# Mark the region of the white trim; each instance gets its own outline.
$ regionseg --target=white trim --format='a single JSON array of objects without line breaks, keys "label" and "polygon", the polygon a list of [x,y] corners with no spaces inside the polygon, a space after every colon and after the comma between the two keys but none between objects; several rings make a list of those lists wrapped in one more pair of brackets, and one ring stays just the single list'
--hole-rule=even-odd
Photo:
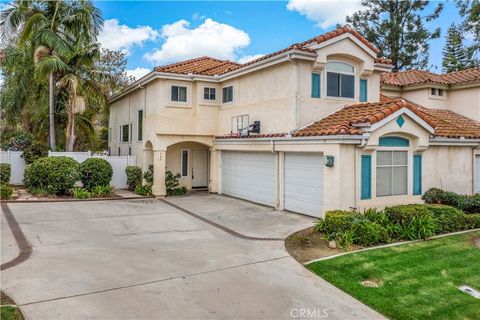
[{"label": "white trim", "polygon": [[[211,103],[218,102],[218,96],[217,87],[213,86],[207,86],[205,85],[201,87],[203,88],[203,89],[201,93],[202,95],[202,101],[204,102]],[[209,89],[209,98],[210,96],[210,91],[211,89],[215,90],[215,99],[205,99],[205,89]]]},{"label": "white trim", "polygon": [[[190,149],[181,149],[180,156],[180,174],[182,178],[185,177],[190,177]],[[187,175],[183,175],[183,155],[184,151],[187,151]]]},{"label": "white trim", "polygon": [[354,126],[361,127],[367,132],[371,132],[374,131],[388,123],[392,121],[400,115],[405,114],[411,118],[426,130],[433,135],[435,129],[409,109],[404,107],[399,110],[393,113],[380,121],[370,125],[370,123],[354,124]]},{"label": "white trim", "polygon": [[[174,84],[172,84],[169,86],[170,90],[169,94],[170,96],[170,102],[176,104],[188,104],[189,101],[188,96],[188,86],[184,85]],[[172,100],[172,93],[173,87],[177,87],[178,89],[177,95],[180,100],[180,88],[185,88],[185,101],[179,100]]]},{"label": "white trim", "polygon": [[[324,74],[323,79],[324,77],[324,83],[325,100],[333,100],[337,101],[339,100],[356,101],[356,91],[357,87],[356,83],[357,81],[356,68],[353,64],[340,60],[334,59],[336,60],[329,60],[325,63]],[[354,88],[353,86],[354,93],[353,97],[341,97],[341,77],[340,79],[339,86],[338,91],[339,89],[339,96],[328,96],[328,72],[342,75],[346,75],[353,76],[354,80],[353,82]],[[332,70],[328,70],[328,63],[341,63],[353,67],[353,72],[338,71]]]}]

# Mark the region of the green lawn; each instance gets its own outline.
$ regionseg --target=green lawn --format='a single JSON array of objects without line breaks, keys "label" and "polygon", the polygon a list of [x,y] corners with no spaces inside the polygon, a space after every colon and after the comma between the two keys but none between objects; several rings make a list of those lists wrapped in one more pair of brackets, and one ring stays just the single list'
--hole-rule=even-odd
[{"label": "green lawn", "polygon": [[22,318],[20,314],[17,309],[17,308],[10,306],[2,306],[0,309],[0,319],[3,320],[21,320]]},{"label": "green lawn", "polygon": [[[308,264],[307,268],[374,309],[392,319],[480,319],[480,301],[460,291],[457,287],[461,285],[468,285],[480,291],[480,249],[474,245],[473,238],[480,237],[480,231],[394,247],[355,253],[328,260]],[[367,279],[377,279],[384,282],[379,288],[365,287],[360,283]]]}]

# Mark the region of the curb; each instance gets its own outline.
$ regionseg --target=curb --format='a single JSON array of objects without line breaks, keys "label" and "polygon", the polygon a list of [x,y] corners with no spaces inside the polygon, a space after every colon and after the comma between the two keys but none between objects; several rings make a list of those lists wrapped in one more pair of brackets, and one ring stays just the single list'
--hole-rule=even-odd
[{"label": "curb", "polygon": [[0,203],[40,203],[63,202],[80,202],[101,201],[124,200],[152,199],[156,197],[153,196],[134,196],[130,197],[118,197],[98,198],[76,199],[56,199],[34,200],[1,200]]},{"label": "curb", "polygon": [[432,236],[425,240],[421,239],[409,241],[404,241],[398,242],[382,245],[370,247],[363,248],[358,250],[345,252],[337,254],[330,256],[319,258],[303,263],[301,263],[305,266],[312,263],[320,261],[327,260],[346,255],[363,252],[368,251],[385,248],[416,243],[423,242],[435,239],[451,236],[468,233],[473,232],[480,231],[480,227],[475,229],[472,229],[443,234]]},{"label": "curb", "polygon": [[1,203],[1,207],[3,214],[4,214],[10,229],[14,237],[16,242],[19,249],[19,253],[14,259],[4,263],[0,265],[0,271],[2,271],[15,266],[25,261],[32,255],[33,251],[31,246],[19,225],[6,203]]}]

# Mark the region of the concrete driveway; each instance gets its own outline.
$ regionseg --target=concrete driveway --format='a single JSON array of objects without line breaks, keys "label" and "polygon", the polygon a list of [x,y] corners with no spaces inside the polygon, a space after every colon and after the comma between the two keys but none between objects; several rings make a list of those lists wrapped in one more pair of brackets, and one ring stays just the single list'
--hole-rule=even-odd
[{"label": "concrete driveway", "polygon": [[[294,318],[365,319],[381,318],[380,315],[309,272],[288,255],[281,239],[291,232],[311,225],[313,219],[294,214],[275,211],[269,208],[222,196],[206,194],[202,195],[168,199],[171,204],[158,200],[101,201],[95,202],[9,204],[8,208],[18,222],[33,249],[31,258],[1,272],[1,288],[17,302],[27,319],[283,319]],[[2,214],[2,264],[18,255],[14,239]]]}]

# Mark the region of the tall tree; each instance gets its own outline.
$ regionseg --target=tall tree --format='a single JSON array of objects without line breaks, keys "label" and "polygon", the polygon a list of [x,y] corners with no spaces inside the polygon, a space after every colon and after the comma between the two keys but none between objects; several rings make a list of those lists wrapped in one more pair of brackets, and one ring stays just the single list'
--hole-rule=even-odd
[{"label": "tall tree", "polygon": [[425,14],[424,12],[429,4],[429,1],[417,0],[406,1],[400,0],[362,0],[363,9],[347,17],[346,21],[352,25],[358,32],[380,49],[383,56],[391,59],[394,66],[394,71],[410,68],[418,68],[422,69],[428,67],[429,49],[429,40],[439,38],[440,34],[440,28],[430,31],[425,24],[437,18],[443,9],[443,3],[437,4],[431,13]]},{"label": "tall tree", "polygon": [[454,24],[452,24],[447,31],[446,40],[442,53],[443,57],[442,62],[443,72],[449,72],[458,71],[470,68],[475,66],[475,60],[473,56],[473,51],[472,49],[464,45],[464,37],[461,29]]},{"label": "tall tree", "polygon": [[[63,0],[54,1],[42,0],[31,1],[27,0],[17,0],[0,13],[0,38],[2,42],[7,42],[13,39],[18,41],[19,45],[33,45],[36,50],[35,56],[42,56],[45,60],[48,53],[49,64],[43,63],[43,69],[48,69],[49,89],[49,116],[50,128],[49,140],[51,149],[55,149],[55,86],[57,73],[66,71],[66,67],[57,55],[67,55],[69,50],[69,42],[80,37],[88,42],[95,41],[103,23],[100,11],[88,0],[73,1]],[[43,71],[37,74],[44,74]]]},{"label": "tall tree", "polygon": [[[461,16],[465,19],[462,23],[462,30],[466,34],[470,35],[473,40],[473,44],[469,48],[469,50],[473,51],[472,55],[473,57],[478,56],[480,52],[480,0],[457,0],[457,6],[459,9]],[[474,61],[477,66],[480,64],[479,59]]]}]

